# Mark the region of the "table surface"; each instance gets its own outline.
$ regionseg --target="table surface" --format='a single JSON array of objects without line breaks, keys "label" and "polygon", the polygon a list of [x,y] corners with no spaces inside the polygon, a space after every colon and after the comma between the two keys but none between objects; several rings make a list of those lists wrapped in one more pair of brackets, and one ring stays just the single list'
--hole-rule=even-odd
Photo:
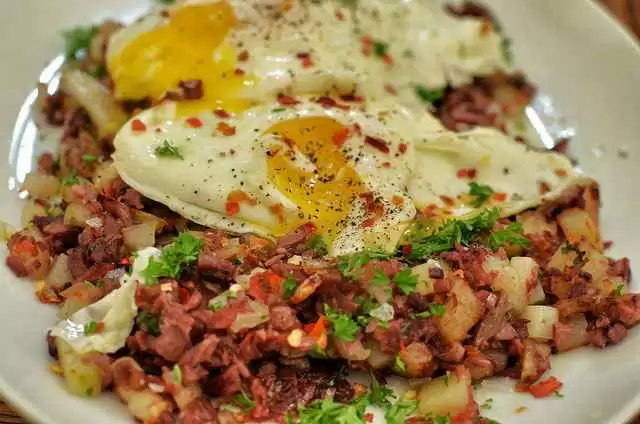
[{"label": "table surface", "polygon": [[[640,0],[598,0],[609,8],[612,13],[625,25],[631,29],[634,33],[640,37]],[[20,418],[18,414],[13,411],[8,405],[0,401],[0,424],[26,424],[26,422]],[[639,418],[632,424],[640,424],[640,418]]]}]

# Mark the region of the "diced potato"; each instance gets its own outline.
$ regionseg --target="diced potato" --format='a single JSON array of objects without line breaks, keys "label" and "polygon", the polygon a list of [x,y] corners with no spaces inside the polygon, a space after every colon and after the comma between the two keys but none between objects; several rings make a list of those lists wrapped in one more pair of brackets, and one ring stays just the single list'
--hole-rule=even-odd
[{"label": "diced potato", "polygon": [[536,381],[550,366],[549,361],[551,353],[551,348],[549,345],[542,343],[538,343],[531,340],[525,340],[521,363],[522,368],[521,377],[520,376],[521,381],[529,383]]},{"label": "diced potato", "polygon": [[534,289],[529,291],[529,304],[532,305],[543,303],[544,303],[546,299],[546,295],[542,286],[538,280],[535,285]]},{"label": "diced potato", "polygon": [[44,241],[44,237],[37,228],[32,225],[13,234],[7,242],[7,245],[10,255],[16,257],[19,263],[24,267],[25,277],[35,280],[40,280],[45,278],[49,271],[51,266],[51,255],[48,244]]},{"label": "diced potato", "polygon": [[582,268],[582,271],[587,272],[591,275],[591,279],[595,282],[600,281],[606,278],[608,273],[609,265],[609,261],[607,257],[601,253],[596,251],[590,251],[587,256],[587,259]]},{"label": "diced potato", "polygon": [[37,198],[47,199],[58,194],[60,189],[60,182],[57,177],[50,175],[34,173],[30,173],[26,175],[22,188],[28,192],[30,196]]},{"label": "diced potato", "polygon": [[[514,310],[518,315],[523,312],[528,303],[528,285],[532,277],[537,279],[537,265],[533,265],[531,262],[535,263],[531,258],[521,257],[514,257],[510,262],[490,255],[485,262],[485,269],[489,272],[495,272],[496,276],[491,283],[492,288],[496,291],[501,291],[507,294],[510,303]],[[536,277],[533,277],[535,273]]]},{"label": "diced potato", "polygon": [[47,216],[46,209],[41,205],[31,200],[25,202],[22,212],[22,227],[28,227],[31,223],[34,217],[42,217]]},{"label": "diced potato", "polygon": [[127,405],[129,412],[139,420],[145,422],[156,422],[163,413],[172,409],[171,403],[158,394],[146,389],[138,391],[125,388],[116,388],[117,394],[124,400]]},{"label": "diced potato", "polygon": [[134,225],[127,227],[122,230],[124,243],[131,251],[135,251],[140,250],[146,247],[151,247],[155,245],[155,231],[156,223],[148,221],[144,223]]},{"label": "diced potato", "polygon": [[107,185],[114,180],[119,177],[118,171],[112,161],[106,161],[100,164],[99,164],[95,171],[94,170],[93,181],[94,187],[101,193]]},{"label": "diced potato", "polygon": [[483,311],[483,306],[480,300],[476,297],[474,292],[464,280],[460,279],[455,279],[445,305],[446,312],[443,316],[439,318],[437,325],[446,342],[451,342],[460,341],[467,337],[468,332],[481,318]]},{"label": "diced potato", "polygon": [[119,129],[124,125],[128,118],[126,113],[114,99],[110,91],[98,81],[90,75],[78,69],[70,69],[63,72],[61,79],[61,89],[79,103],[87,112],[98,131],[99,138],[108,138],[114,136]]},{"label": "diced potato", "polygon": [[56,346],[67,390],[71,393],[77,396],[96,396],[101,393],[103,383],[101,373],[97,366],[89,361],[83,360],[88,356],[75,353],[70,345],[61,338],[56,338]]},{"label": "diced potato", "polygon": [[72,283],[73,279],[68,266],[68,258],[66,254],[59,254],[56,258],[45,280],[45,281],[48,286],[57,288],[62,287],[68,283]]},{"label": "diced potato", "polygon": [[602,252],[603,245],[599,235],[598,229],[588,213],[584,210],[575,208],[565,210],[558,215],[558,221],[569,243],[585,246],[585,250],[595,249]]},{"label": "diced potato", "polygon": [[202,391],[198,383],[192,383],[187,386],[179,385],[175,385],[177,386],[176,390],[173,394],[174,399],[178,408],[182,410],[188,406],[191,402],[201,397],[202,397]]},{"label": "diced potato", "polygon": [[569,245],[565,244],[559,247],[549,261],[547,267],[550,268],[555,268],[563,272],[567,269],[572,267],[580,263],[583,252],[578,249],[571,248]]},{"label": "diced potato", "polygon": [[463,412],[474,402],[472,393],[471,378],[467,375],[456,375],[453,373],[429,381],[420,388],[418,395],[418,409],[421,414],[433,416],[451,416]]},{"label": "diced potato", "polygon": [[523,318],[528,321],[527,326],[528,333],[530,338],[538,340],[549,340],[553,339],[553,331],[555,323],[558,322],[559,318],[558,310],[553,306],[535,305],[533,306],[527,306],[522,317]]},{"label": "diced potato", "polygon": [[394,355],[389,354],[381,351],[378,345],[372,342],[367,342],[366,347],[370,351],[370,355],[367,359],[368,364],[374,369],[381,369],[385,368],[389,366],[393,363],[394,359]]},{"label": "diced potato", "polygon": [[404,364],[406,369],[405,374],[408,377],[412,377],[414,378],[424,376],[425,373],[429,368],[433,359],[433,356],[427,346],[422,343],[415,342],[410,344],[400,351],[399,355]]},{"label": "diced potato", "polygon": [[134,210],[133,215],[134,219],[141,223],[153,223],[156,233],[159,233],[165,230],[169,226],[168,222],[164,219],[155,215],[142,211]]},{"label": "diced potato", "polygon": [[425,263],[412,267],[412,273],[418,276],[418,281],[416,287],[416,291],[422,295],[426,295],[430,294],[434,292],[434,284],[433,280],[430,276],[430,269],[435,268],[444,269],[437,261],[430,259]]},{"label": "diced potato", "polygon": [[585,188],[583,193],[584,205],[584,209],[590,217],[595,226],[596,229],[599,229],[599,212],[600,202],[598,186],[595,183],[589,187]]},{"label": "diced potato", "polygon": [[523,232],[528,235],[541,234],[548,232],[555,236],[557,233],[557,226],[555,222],[548,222],[543,214],[537,211],[528,211],[519,215],[517,219],[521,224],[523,228]]},{"label": "diced potato", "polygon": [[64,224],[69,226],[80,227],[86,227],[86,221],[91,218],[92,214],[85,204],[78,203],[69,203],[65,211],[64,218]]}]

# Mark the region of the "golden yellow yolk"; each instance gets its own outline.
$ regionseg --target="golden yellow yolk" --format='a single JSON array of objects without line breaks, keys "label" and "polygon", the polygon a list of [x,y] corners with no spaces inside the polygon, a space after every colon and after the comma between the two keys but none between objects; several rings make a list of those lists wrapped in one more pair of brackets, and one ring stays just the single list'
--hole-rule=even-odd
[{"label": "golden yellow yolk", "polygon": [[232,9],[226,2],[188,5],[172,11],[167,23],[140,35],[129,43],[109,60],[108,66],[115,85],[115,94],[117,98],[135,100],[148,98],[159,101],[168,91],[178,91],[179,81],[198,80],[202,81],[204,91],[202,99],[181,101],[179,105],[179,113],[186,114],[220,107],[232,112],[241,111],[250,105],[247,101],[239,98],[239,94],[245,84],[251,83],[251,78],[237,71],[237,51],[223,43],[228,31],[238,24]]},{"label": "golden yellow yolk", "polygon": [[299,207],[301,213],[299,222],[284,222],[280,232],[286,232],[303,222],[309,221],[315,224],[326,242],[331,243],[345,226],[354,201],[365,191],[365,187],[359,176],[333,141],[334,135],[345,130],[344,126],[331,118],[323,117],[305,117],[281,122],[271,127],[267,132],[278,136],[286,142],[293,143],[297,149],[311,161],[315,167],[314,171],[299,169],[283,148],[268,157],[268,178],[277,188]]}]

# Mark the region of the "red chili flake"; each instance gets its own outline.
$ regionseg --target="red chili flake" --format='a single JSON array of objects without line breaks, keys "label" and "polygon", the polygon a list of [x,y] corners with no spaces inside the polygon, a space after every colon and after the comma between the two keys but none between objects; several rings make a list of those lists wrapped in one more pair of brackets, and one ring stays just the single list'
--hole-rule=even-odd
[{"label": "red chili flake", "polygon": [[127,266],[131,264],[130,258],[124,258],[119,261],[120,266],[121,265],[123,265]]},{"label": "red chili flake", "polygon": [[203,125],[203,123],[199,118],[195,117],[189,117],[191,118],[187,118],[185,122],[186,122],[187,125],[192,128],[201,128]]},{"label": "red chili flake", "polygon": [[282,94],[278,94],[277,100],[281,105],[286,106],[294,106],[300,102],[296,100],[296,99],[290,96]]},{"label": "red chili flake", "polygon": [[332,141],[335,146],[339,148],[341,148],[344,144],[348,138],[350,133],[349,129],[345,127],[335,132],[332,136]]},{"label": "red chili flake", "polygon": [[400,207],[404,205],[404,199],[402,196],[394,195],[392,198],[392,203],[395,205]]},{"label": "red chili flake", "polygon": [[304,68],[308,68],[313,66],[313,61],[312,61],[310,53],[306,52],[301,52],[296,54],[296,57],[302,61],[302,64]]},{"label": "red chili flake", "polygon": [[406,143],[400,143],[398,149],[399,153],[404,154],[407,152],[408,146]]},{"label": "red chili flake", "polygon": [[361,48],[363,55],[367,56],[371,55],[373,48],[374,43],[372,38],[369,36],[364,36],[361,38],[361,42],[362,48]]},{"label": "red chili flake", "polygon": [[343,21],[344,21],[345,17],[342,11],[337,11],[335,15],[338,20]]},{"label": "red chili flake", "polygon": [[503,192],[498,192],[493,194],[493,198],[497,201],[502,202],[506,200],[507,198],[507,194]]},{"label": "red chili flake", "polygon": [[351,102],[360,103],[364,102],[364,98],[361,96],[353,94],[345,94],[347,95],[342,95],[341,94],[340,99],[347,102]]},{"label": "red chili flake", "polygon": [[354,125],[354,132],[359,135],[363,134],[362,133],[360,125],[357,123],[355,124]]},{"label": "red chili flake", "polygon": [[215,110],[214,113],[217,117],[222,119],[226,119],[231,117],[231,115],[223,109],[219,108]]},{"label": "red chili flake", "polygon": [[387,162],[383,162],[382,165],[385,168],[391,168],[391,164],[392,166],[391,162],[385,161]]},{"label": "red chili flake", "polygon": [[562,169],[556,169],[555,172],[557,176],[562,177],[566,177],[568,175],[566,170]]},{"label": "red chili flake", "polygon": [[303,230],[304,230],[307,235],[315,234],[317,231],[317,227],[314,223],[310,222],[306,222],[306,223],[302,225]]},{"label": "red chili flake", "polygon": [[374,196],[372,192],[367,192],[360,194],[359,198],[364,202],[366,207],[368,211],[371,211],[374,203]]},{"label": "red chili flake", "polygon": [[225,212],[227,216],[232,216],[236,215],[239,211],[240,210],[240,206],[238,202],[235,202],[227,200],[225,204]]},{"label": "red chili flake", "polygon": [[539,190],[540,194],[545,194],[551,191],[551,188],[549,184],[543,181],[542,181],[540,182],[539,183]]},{"label": "red chili flake", "polygon": [[292,149],[295,148],[295,141],[292,139],[288,137],[284,136],[282,136],[281,139],[288,147]]},{"label": "red chili flake", "polygon": [[337,106],[337,104],[336,100],[330,97],[326,96],[322,96],[318,98],[315,101],[323,107],[327,109],[332,108]]},{"label": "red chili flake", "polygon": [[370,136],[366,136],[364,141],[368,144],[380,151],[384,153],[389,153],[390,150],[385,141],[381,139],[372,137]]},{"label": "red chili flake", "polygon": [[134,119],[131,123],[131,129],[135,132],[142,132],[146,131],[146,126],[142,121],[138,119]]},{"label": "red chili flake", "polygon": [[402,247],[402,251],[403,255],[407,256],[411,254],[412,252],[412,246],[410,245],[403,245]]},{"label": "red chili flake", "polygon": [[237,58],[238,61],[243,62],[247,61],[249,58],[249,53],[247,50],[243,50],[245,51],[240,52]]},{"label": "red chili flake", "polygon": [[364,418],[367,423],[372,423],[374,419],[374,414],[371,412],[367,412],[366,414],[365,412]]},{"label": "red chili flake", "polygon": [[282,203],[277,203],[275,204],[270,206],[269,209],[271,213],[275,215],[278,219],[279,222],[282,223],[285,221],[284,210]]},{"label": "red chili flake", "polygon": [[240,68],[235,68],[234,73],[235,76],[241,76],[245,75],[246,71]]},{"label": "red chili flake", "polygon": [[450,197],[445,195],[441,195],[440,198],[447,206],[451,206],[456,202]]},{"label": "red chili flake", "polygon": [[431,216],[437,207],[437,205],[435,204],[429,204],[424,208],[423,213],[426,216]]},{"label": "red chili flake", "polygon": [[484,20],[480,29],[480,35],[482,36],[486,36],[490,34],[493,29],[493,26],[491,21],[489,20]]},{"label": "red chili flake", "polygon": [[613,241],[609,240],[607,240],[603,242],[604,249],[608,249],[612,247],[613,245]]},{"label": "red chili flake", "polygon": [[385,91],[389,94],[393,95],[397,95],[397,92],[395,88],[391,85],[390,84],[386,84],[384,87]]},{"label": "red chili flake", "polygon": [[475,178],[477,173],[476,169],[472,168],[463,168],[459,170],[458,170],[456,174],[457,178],[464,178],[473,179]]},{"label": "red chili flake", "polygon": [[105,327],[105,325],[103,321],[98,321],[96,324],[95,334],[96,333],[101,333],[104,331]]},{"label": "red chili flake", "polygon": [[233,126],[225,122],[219,122],[216,127],[219,132],[226,136],[231,136],[236,134],[236,128]]},{"label": "red chili flake", "polygon": [[388,65],[389,65],[393,64],[393,60],[390,54],[386,53],[385,55],[384,53],[383,59],[382,57],[384,63]]},{"label": "red chili flake", "polygon": [[233,190],[228,194],[227,201],[232,202],[239,203],[243,202],[247,203],[251,205],[257,205],[257,200],[252,197],[248,194],[240,190]]},{"label": "red chili flake", "polygon": [[162,133],[162,129],[161,128],[157,128],[153,131],[155,131],[155,133]]}]

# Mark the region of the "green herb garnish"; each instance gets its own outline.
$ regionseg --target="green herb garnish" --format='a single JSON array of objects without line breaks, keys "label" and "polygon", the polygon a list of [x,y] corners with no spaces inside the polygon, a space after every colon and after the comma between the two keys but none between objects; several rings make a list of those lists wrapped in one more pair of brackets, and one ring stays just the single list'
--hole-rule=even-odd
[{"label": "green herb garnish", "polygon": [[183,160],[184,158],[179,148],[171,142],[165,139],[161,145],[156,147],[154,151],[158,157],[170,157],[179,159]]},{"label": "green herb garnish", "polygon": [[513,246],[528,247],[530,243],[529,239],[524,235],[523,228],[520,222],[514,222],[505,227],[492,233],[487,240],[487,247],[494,251],[503,246],[508,244]]},{"label": "green herb garnish", "polygon": [[431,303],[433,304],[429,304],[427,310],[422,312],[410,314],[412,318],[426,318],[434,316],[442,316],[446,313],[446,309],[444,305],[435,303]]},{"label": "green herb garnish", "polygon": [[433,103],[444,98],[445,88],[436,89],[434,90],[430,90],[423,86],[417,85],[415,88],[415,92],[418,97],[425,102],[429,103]]},{"label": "green herb garnish", "polygon": [[326,255],[327,253],[327,247],[325,242],[321,235],[317,234],[310,239],[309,239],[307,243],[307,247],[315,251],[319,254],[322,255]]},{"label": "green herb garnish", "polygon": [[385,415],[386,423],[389,424],[404,424],[408,417],[412,415],[417,408],[417,401],[413,400],[403,400],[394,404],[386,411]]},{"label": "green herb garnish", "polygon": [[89,335],[91,335],[97,332],[97,328],[98,326],[97,322],[92,320],[84,326],[84,334],[88,336]]},{"label": "green herb garnish", "polygon": [[172,376],[175,383],[179,385],[182,385],[182,378],[183,380],[182,372],[181,368],[179,364],[175,364],[172,370]]},{"label": "green herb garnish", "polygon": [[494,192],[492,188],[486,185],[481,185],[475,182],[471,182],[469,185],[469,194],[475,198],[471,201],[471,205],[476,208],[481,206],[489,200]]},{"label": "green herb garnish", "polygon": [[374,54],[379,57],[383,57],[387,54],[388,48],[388,44],[386,43],[376,41],[373,45],[374,47]]},{"label": "green herb garnish", "polygon": [[246,410],[250,410],[255,408],[256,407],[256,403],[249,397],[247,393],[243,390],[240,394],[236,395],[235,400],[234,398],[235,403],[239,405],[241,407]]},{"label": "green herb garnish", "polygon": [[160,335],[159,322],[160,320],[159,315],[155,314],[145,311],[140,311],[136,318],[136,322],[140,328],[146,330],[150,335],[155,337]]},{"label": "green herb garnish", "polygon": [[291,276],[288,276],[284,282],[283,283],[284,292],[284,296],[287,300],[288,299],[294,294],[298,286],[298,282]]},{"label": "green herb garnish", "polygon": [[88,51],[93,37],[97,34],[99,27],[95,25],[84,27],[79,26],[69,30],[61,32],[65,42],[65,55],[68,60],[82,60]]},{"label": "green herb garnish", "polygon": [[400,291],[407,295],[414,292],[418,281],[418,275],[412,272],[411,268],[406,268],[395,275],[393,281],[396,285]]},{"label": "green herb garnish", "polygon": [[98,157],[93,155],[88,154],[84,154],[82,157],[83,162],[87,163],[91,163],[97,161],[98,159]]},{"label": "green herb garnish", "polygon": [[328,304],[324,304],[324,311],[327,318],[332,324],[333,334],[338,338],[342,340],[349,341],[355,340],[357,332],[359,328],[356,322],[352,318],[352,317],[346,314],[340,313],[332,309]]},{"label": "green herb garnish", "polygon": [[181,274],[183,267],[195,263],[204,245],[203,240],[197,238],[190,233],[186,232],[181,234],[174,239],[173,243],[163,249],[160,259],[150,258],[147,268],[141,273],[147,284],[152,284],[156,282],[159,277],[166,277],[177,278]]}]

